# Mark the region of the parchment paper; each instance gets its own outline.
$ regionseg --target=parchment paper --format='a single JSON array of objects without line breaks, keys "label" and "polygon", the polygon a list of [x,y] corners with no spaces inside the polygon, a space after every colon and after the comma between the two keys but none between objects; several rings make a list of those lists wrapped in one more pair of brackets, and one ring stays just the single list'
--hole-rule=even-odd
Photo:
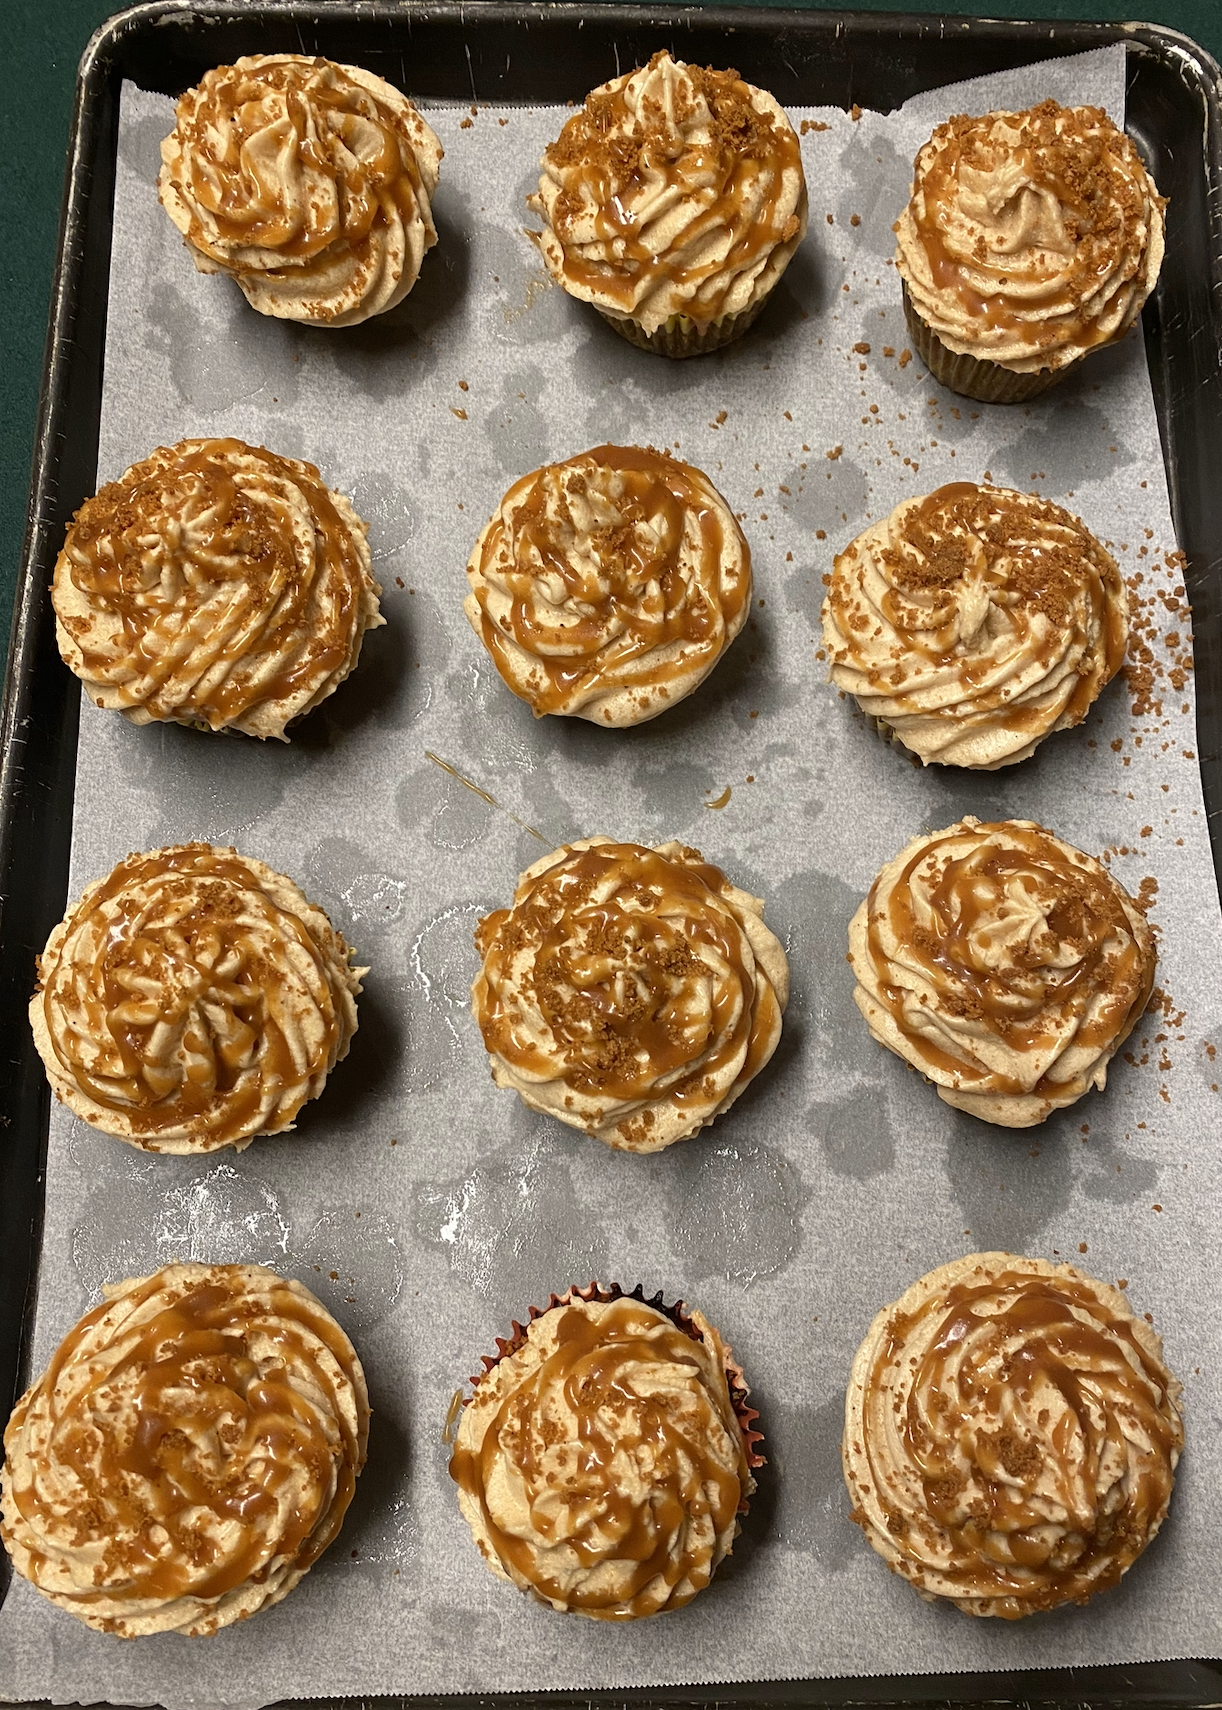
[{"label": "parchment paper", "polygon": [[[1123,111],[1123,50],[1116,48],[923,96],[892,117],[803,111],[812,229],[759,325],[720,356],[676,364],[634,350],[548,283],[521,229],[541,147],[559,132],[561,109],[431,108],[447,151],[435,212],[442,240],[402,308],[362,328],[331,334],[259,318],[228,280],[198,276],[152,189],[171,102],[127,87],[123,95],[99,480],[180,436],[231,433],[313,461],[367,516],[390,627],[369,637],[359,672],[282,747],[81,712],[72,894],[130,850],[198,836],[236,845],[299,878],[371,964],[354,1050],[294,1133],[202,1161],[148,1157],[54,1112],[36,1342],[38,1370],[105,1281],[179,1258],[266,1261],[315,1287],[357,1340],[375,1404],[370,1463],[338,1543],[284,1604],[212,1639],[120,1641],[90,1632],[16,1580],[0,1617],[0,1690],[15,1697],[254,1706],[284,1696],[609,1686],[1100,1663],[1219,1654],[1218,1539],[1222,1532],[1218,1310],[1219,911],[1199,786],[1191,679],[1142,713],[1118,679],[1081,729],[1052,738],[1022,767],[978,776],[914,768],[829,687],[815,651],[822,578],[836,549],[905,494],[984,474],[1069,504],[1113,548],[1141,598],[1181,588],[1142,340],[1137,332],[1026,409],[975,406],[938,389],[907,349],[890,235],[918,145],[947,114],[1056,98]],[[922,1272],[960,1253],[997,1247],[1079,1262],[1150,1312],[1184,1385],[1188,1447],[1168,1524],[1119,1589],[1078,1608],[1009,1625],[926,1605],[885,1569],[848,1518],[837,1452],[848,1364],[874,1312]],[[441,1434],[449,1400],[515,1313],[593,1275],[698,1303],[732,1342],[756,1393],[770,1461],[733,1558],[682,1613],[625,1626],[560,1618],[491,1576],[458,1515]],[[694,843],[765,903],[792,959],[793,995],[778,1056],[732,1113],[704,1135],[650,1159],[615,1154],[495,1090],[467,1004],[476,917],[510,897],[519,869],[565,839],[593,833]],[[1154,876],[1165,1004],[1143,1022],[1106,1088],[1035,1130],[1007,1133],[955,1112],[869,1036],[850,998],[845,926],[875,872],[910,836],[968,813],[1035,817],[1110,864],[1131,891]],[[460,612],[467,552],[501,494],[522,471],[607,440],[667,445],[707,470],[742,514],[755,558],[756,614],[702,691],[656,722],[623,734],[531,715],[503,686]],[[1153,656],[1169,670],[1188,640],[1184,610],[1152,606]]]}]

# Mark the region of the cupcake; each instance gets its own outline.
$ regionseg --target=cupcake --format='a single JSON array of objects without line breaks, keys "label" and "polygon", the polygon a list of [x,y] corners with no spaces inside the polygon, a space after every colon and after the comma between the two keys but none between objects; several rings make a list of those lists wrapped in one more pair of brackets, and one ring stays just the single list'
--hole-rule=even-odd
[{"label": "cupcake", "polygon": [[1138,905],[1099,863],[1029,820],[983,823],[970,816],[943,831],[919,836],[883,867],[849,926],[849,959],[857,983],[853,994],[874,1038],[934,1082],[943,1101],[995,1125],[1027,1128],[1106,1083],[1107,1067],[1145,1009],[1151,994],[1156,960],[1152,934]]},{"label": "cupcake", "polygon": [[977,118],[959,114],[937,128],[915,158],[912,197],[897,223],[896,266],[903,283],[905,311],[916,349],[936,379],[962,395],[990,402],[1017,402],[1034,396],[1064,376],[1093,348],[1120,339],[1134,322],[1157,280],[1164,249],[1164,203],[1130,139],[1097,107],[1065,108],[1050,100],[1022,112],[992,112]]},{"label": "cupcake", "polygon": [[467,570],[471,588],[463,607],[507,685],[539,715],[556,712],[622,728],[655,717],[697,688],[738,633],[749,611],[752,585],[749,547],[728,505],[702,472],[662,452],[607,445],[532,472],[512,486],[476,543]]},{"label": "cupcake", "polygon": [[697,851],[673,841],[654,848],[597,837],[565,845],[529,867],[520,878],[512,905],[482,919],[475,936],[484,963],[472,986],[472,1005],[498,1086],[513,1088],[527,1105],[622,1150],[651,1153],[689,1137],[729,1108],[770,1059],[778,1043],[789,984],[784,949],[763,921],[763,903],[738,889]]},{"label": "cupcake", "polygon": [[0,1530],[15,1567],[44,1596],[95,1629],[124,1638],[156,1633],[209,1634],[277,1603],[289,1593],[337,1535],[366,1455],[369,1409],[362,1365],[342,1329],[308,1290],[259,1265],[181,1264],[106,1287],[103,1300],[64,1339],[45,1374],[18,1402],[6,1430]]},{"label": "cupcake", "polygon": [[1078,519],[1054,503],[1011,490],[962,482],[901,502],[886,520],[873,524],[836,557],[823,611],[823,638],[833,684],[855,697],[868,718],[926,763],[990,770],[1023,761],[1049,733],[1077,725],[1125,660],[1128,598],[1115,561]]},{"label": "cupcake", "polygon": [[161,145],[160,200],[184,239],[200,272],[231,274],[254,309],[272,316],[331,327],[350,326],[391,309],[405,297],[417,279],[424,254],[437,240],[430,207],[443,152],[438,139],[410,101],[384,80],[358,67],[294,54],[254,55],[212,70],[177,100],[175,129]]},{"label": "cupcake", "polygon": [[544,153],[539,189],[527,203],[545,222],[536,239],[550,275],[567,293],[590,303],[630,342],[673,358],[712,351],[747,330],[786,268],[807,227],[807,199],[798,138],[774,97],[740,80],[737,72],[686,65],[662,51],[645,65],[594,90]]},{"label": "cupcake", "polygon": [[621,1622],[681,1607],[703,1589],[732,1546],[761,1462],[743,1375],[717,1332],[701,1314],[610,1288],[593,1285],[558,1296],[497,1346],[461,1415],[450,1465],[462,1512],[491,1571],[555,1610]]},{"label": "cupcake", "polygon": [[129,855],[105,878],[90,885],[52,933],[39,960],[39,986],[29,1008],[34,1038],[55,1096],[86,1123],[153,1153],[207,1153],[229,1145],[241,1151],[255,1135],[288,1131],[303,1104],[319,1095],[333,1066],[346,1055],[357,1024],[356,1000],[365,970],[351,967],[352,952],[321,910],[309,902],[292,880],[232,849],[192,843]]},{"label": "cupcake", "polygon": [[204,439],[159,448],[85,502],[74,518],[54,570],[52,594],[60,653],[98,707],[119,709],[135,724],[164,721],[285,740],[286,726],[328,697],[356,666],[366,630],[383,625],[364,524],[344,496],[325,487],[315,467],[233,439]]},{"label": "cupcake", "polygon": [[874,1549],[928,1601],[943,1597],[966,1614],[1014,1619],[1088,1598],[1115,1585],[1157,1534],[1168,1507],[1184,1433],[1177,1407],[1182,1387],[1163,1364],[1161,1340],[1115,1289],[1068,1266],[1002,1253],[980,1253],[941,1266],[914,1283],[898,1301],[878,1312],[854,1361],[846,1398],[843,1463],[854,1514]]}]

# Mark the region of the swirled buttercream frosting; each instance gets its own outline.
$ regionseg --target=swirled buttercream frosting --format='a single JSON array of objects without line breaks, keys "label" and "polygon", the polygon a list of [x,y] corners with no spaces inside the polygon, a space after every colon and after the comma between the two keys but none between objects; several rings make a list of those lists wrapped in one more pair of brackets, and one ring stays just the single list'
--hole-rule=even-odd
[{"label": "swirled buttercream frosting", "polygon": [[736,71],[689,66],[660,51],[647,64],[594,90],[543,155],[539,190],[528,203],[544,220],[539,246],[549,273],[567,292],[652,335],[674,316],[684,316],[699,327],[758,308],[782,274],[807,228],[807,196],[797,135],[774,97],[740,79]]},{"label": "swirled buttercream frosting", "polygon": [[1078,724],[1123,662],[1127,637],[1127,596],[1116,563],[1079,520],[1057,505],[1034,495],[964,482],[901,503],[888,518],[871,526],[836,557],[823,612],[823,637],[833,682],[924,762],[993,770],[1026,759],[1048,733]]},{"label": "swirled buttercream frosting", "polygon": [[707,1585],[717,1565],[730,1551],[754,1484],[751,1467],[758,1464],[745,1383],[727,1348],[704,1316],[603,1288],[569,1291],[498,1347],[461,1415],[450,1466],[461,1509],[491,1570],[554,1609],[621,1622],[681,1607]]},{"label": "swirled buttercream frosting", "polygon": [[357,1024],[356,1002],[364,971],[351,967],[351,951],[322,910],[309,902],[292,880],[235,850],[196,842],[128,856],[105,878],[90,885],[52,933],[39,960],[39,987],[29,1007],[34,1037],[55,1095],[87,1123],[151,1152],[198,1153],[247,1145],[254,1136],[289,1130],[303,1104],[319,1095],[335,1063],[346,1055]]},{"label": "swirled buttercream frosting", "polygon": [[164,721],[284,739],[286,723],[308,712],[331,694],[356,666],[366,630],[382,624],[364,524],[343,495],[327,488],[315,467],[233,439],[210,439],[159,448],[90,498],[76,514],[56,563],[52,591],[60,652],[97,706],[121,710],[135,724]]},{"label": "swirled buttercream frosting", "polygon": [[1031,821],[981,822],[969,816],[945,831],[919,836],[883,867],[849,926],[849,959],[857,982],[853,995],[874,1037],[933,1081],[943,1101],[999,1126],[1028,1127],[1106,1083],[1107,1065],[1143,1012],[1152,990],[1156,959],[1151,930],[1136,903],[1098,862]]},{"label": "swirled buttercream frosting", "polygon": [[105,1298],[65,1337],[44,1376],[19,1400],[6,1429],[1,1532],[16,1569],[46,1597],[96,1629],[126,1638],[156,1633],[209,1634],[283,1599],[336,1537],[365,1459],[369,1411],[363,1368],[345,1333],[307,1289],[259,1265],[180,1264],[105,1288]]},{"label": "swirled buttercream frosting", "polygon": [[430,208],[443,151],[435,134],[410,101],[384,80],[358,67],[292,54],[254,55],[214,69],[178,99],[174,132],[161,144],[160,198],[200,271],[232,274],[252,307],[264,314],[333,327],[356,324],[394,307],[411,289],[436,235]]},{"label": "swirled buttercream frosting", "polygon": [[1163,1363],[1161,1338],[1130,1310],[1121,1292],[1068,1266],[997,1252],[965,1257],[931,1271],[876,1316],[855,1359],[847,1392],[843,1461],[854,1514],[875,1550],[928,1600],[945,1597],[967,1614],[1015,1619],[1089,1597],[1115,1585],[1155,1536],[1167,1512],[1184,1433],[1177,1407],[1182,1388]]},{"label": "swirled buttercream frosting", "polygon": [[788,990],[788,966],[781,944],[763,922],[763,903],[735,887],[697,851],[672,842],[653,848],[596,837],[559,848],[523,872],[511,906],[483,918],[475,937],[484,964],[472,987],[472,1005],[498,1086],[513,1088],[528,1105],[621,1149],[648,1153],[689,1137],[731,1106],[771,1057],[778,1043]]},{"label": "swirled buttercream frosting", "polygon": [[533,472],[513,485],[480,536],[467,567],[470,586],[464,609],[507,685],[536,711],[579,716],[601,724],[624,727],[654,717],[697,688],[740,630],[751,606],[750,548],[726,502],[702,472],[659,451],[607,445]]},{"label": "swirled buttercream frosting", "polygon": [[1025,373],[1066,368],[1093,347],[1119,339],[1134,322],[1157,279],[1164,249],[1163,200],[1130,140],[1099,107],[1065,108],[1050,100],[1024,111],[955,116],[937,128],[916,157],[911,198],[896,225],[896,265],[917,315],[948,350]]}]

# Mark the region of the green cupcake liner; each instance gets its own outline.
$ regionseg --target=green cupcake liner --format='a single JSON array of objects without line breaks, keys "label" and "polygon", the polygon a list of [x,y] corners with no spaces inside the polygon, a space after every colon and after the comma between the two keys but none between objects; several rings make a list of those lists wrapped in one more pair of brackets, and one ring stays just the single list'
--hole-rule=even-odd
[{"label": "green cupcake liner", "polygon": [[713,352],[745,333],[759,315],[768,299],[770,292],[738,314],[703,323],[681,314],[674,315],[652,334],[648,334],[630,317],[615,314],[595,305],[606,322],[621,336],[637,347],[675,359],[681,359]]},{"label": "green cupcake liner", "polygon": [[906,282],[902,281],[904,310],[908,328],[917,352],[935,380],[962,396],[989,403],[1015,403],[1027,401],[1055,385],[1074,369],[1082,358],[1055,369],[1046,368],[1030,373],[1014,371],[998,363],[951,351],[923,321],[912,303]]}]

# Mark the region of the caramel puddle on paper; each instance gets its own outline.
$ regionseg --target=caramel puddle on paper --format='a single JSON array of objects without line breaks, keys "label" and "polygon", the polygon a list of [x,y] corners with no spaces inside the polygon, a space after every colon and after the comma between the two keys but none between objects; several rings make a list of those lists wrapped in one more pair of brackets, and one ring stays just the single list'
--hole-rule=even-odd
[{"label": "caramel puddle on paper", "polygon": [[430,750],[424,750],[425,754],[428,759],[485,802],[505,813],[514,823],[541,842],[547,842],[541,833],[514,814],[489,793],[462,774],[454,767]]}]

